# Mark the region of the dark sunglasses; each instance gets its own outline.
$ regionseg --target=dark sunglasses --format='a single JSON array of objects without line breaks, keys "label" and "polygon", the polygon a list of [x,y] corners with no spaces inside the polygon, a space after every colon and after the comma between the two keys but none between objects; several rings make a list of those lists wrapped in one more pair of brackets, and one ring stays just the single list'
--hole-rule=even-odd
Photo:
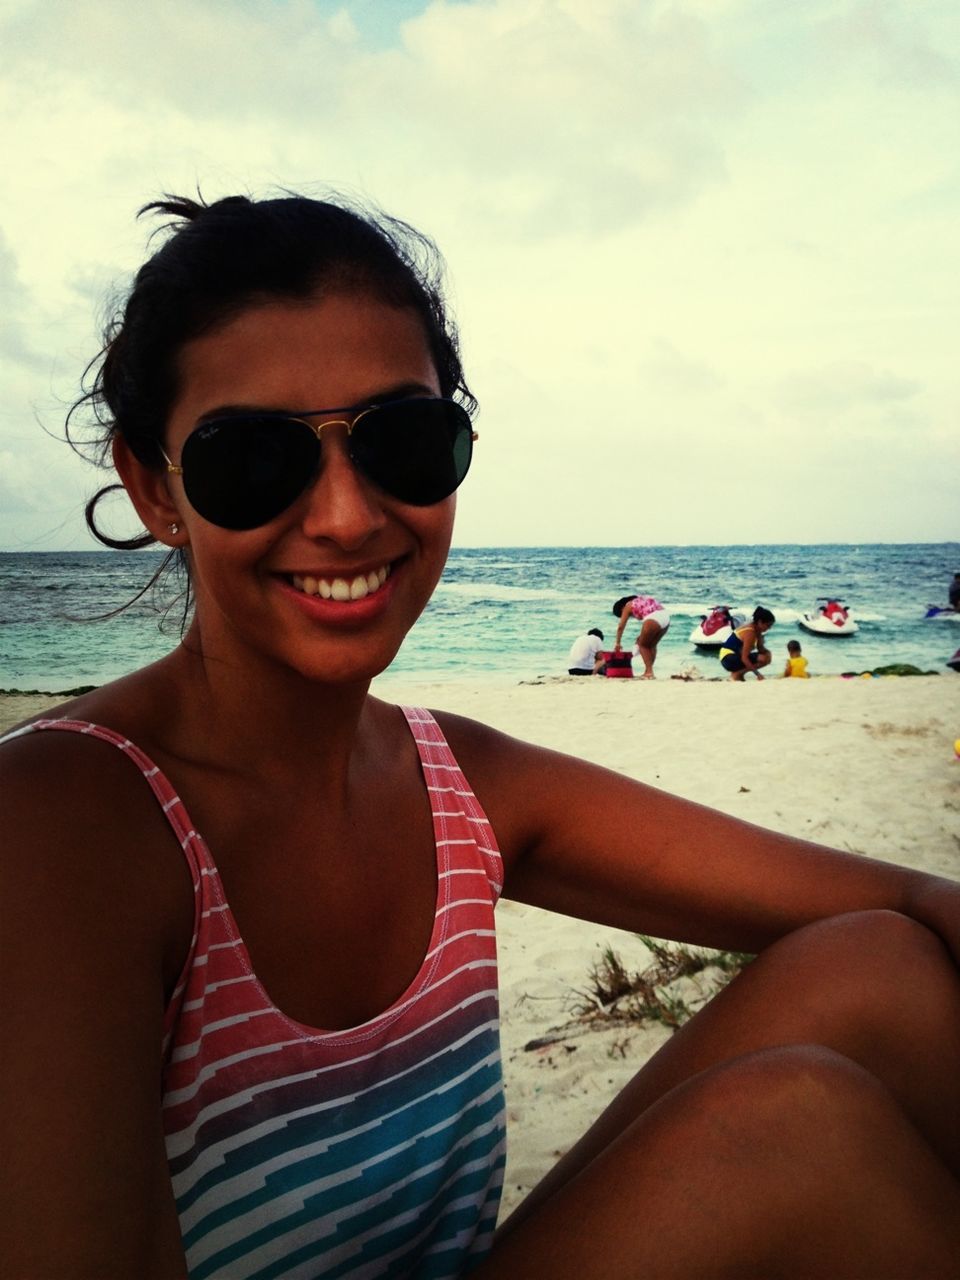
[{"label": "dark sunglasses", "polygon": [[[203,421],[184,442],[179,467],[162,451],[169,473],[182,475],[186,495],[194,509],[207,521],[230,530],[254,529],[275,519],[305,492],[317,475],[321,459],[321,432],[333,424],[347,426],[349,458],[359,471],[386,494],[412,506],[430,506],[454,493],[469,471],[475,435],[469,415],[461,405],[449,399],[417,397],[367,406],[314,410],[292,413],[270,411],[232,414]],[[333,413],[353,415],[313,425],[304,419]]]}]

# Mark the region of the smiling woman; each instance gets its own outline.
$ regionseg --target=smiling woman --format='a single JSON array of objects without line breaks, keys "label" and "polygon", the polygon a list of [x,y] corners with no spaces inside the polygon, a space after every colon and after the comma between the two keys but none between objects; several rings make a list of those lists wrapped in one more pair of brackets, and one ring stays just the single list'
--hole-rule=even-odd
[{"label": "smiling woman", "polygon": [[[178,364],[178,397],[168,417],[163,466],[144,466],[123,437],[114,443],[114,461],[144,523],[158,539],[188,548],[197,612],[186,644],[219,658],[250,642],[259,663],[274,658],[330,679],[372,676],[388,665],[429,598],[444,566],[452,530],[453,493],[466,468],[455,466],[457,445],[471,436],[469,417],[460,405],[443,398],[422,322],[414,309],[370,297],[367,283],[358,295],[345,294],[341,282],[307,300],[258,302],[183,345]],[[352,407],[306,413],[318,426],[312,427],[297,406],[320,403]],[[297,581],[318,583],[316,592],[297,587]]]},{"label": "smiling woman", "polygon": [[[274,200],[164,201],[150,207],[174,219],[169,238],[140,271],[83,400],[145,530],[135,543],[159,542],[184,559],[196,604],[182,643],[165,658],[18,728],[1,745],[4,1086],[15,1100],[4,1141],[5,1275],[124,1277],[498,1277],[950,1274],[960,1242],[960,985],[957,978],[960,890],[947,881],[776,835],[452,715],[390,705],[368,695],[435,590],[451,542],[457,490],[471,463],[473,405],[423,237],[390,220],[291,195]],[[494,1236],[503,1173],[505,1116],[499,1047],[494,909],[500,894],[590,921],[760,955],[721,997],[685,1025]]]}]

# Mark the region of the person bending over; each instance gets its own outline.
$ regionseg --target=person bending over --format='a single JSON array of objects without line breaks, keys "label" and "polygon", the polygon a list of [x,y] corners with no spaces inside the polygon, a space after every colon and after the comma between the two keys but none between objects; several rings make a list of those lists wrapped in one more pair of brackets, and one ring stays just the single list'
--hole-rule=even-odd
[{"label": "person bending over", "polygon": [[622,639],[625,628],[631,620],[639,621],[641,625],[636,641],[637,652],[644,664],[642,678],[653,679],[658,644],[669,628],[671,619],[668,611],[655,597],[635,595],[620,598],[612,607],[613,614],[619,619],[615,644],[615,652],[622,652]]}]

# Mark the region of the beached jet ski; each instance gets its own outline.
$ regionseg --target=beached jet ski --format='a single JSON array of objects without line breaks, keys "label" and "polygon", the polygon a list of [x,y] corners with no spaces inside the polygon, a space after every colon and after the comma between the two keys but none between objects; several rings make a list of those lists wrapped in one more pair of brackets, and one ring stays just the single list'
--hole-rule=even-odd
[{"label": "beached jet ski", "polygon": [[692,630],[689,639],[692,644],[702,647],[720,647],[731,631],[742,625],[745,620],[744,615],[733,613],[728,606],[713,606],[708,614],[702,615],[700,623]]},{"label": "beached jet ski", "polygon": [[820,598],[814,611],[802,615],[798,621],[800,627],[815,634],[829,636],[842,636],[854,634],[859,630],[858,624],[853,620],[847,607],[837,598]]}]

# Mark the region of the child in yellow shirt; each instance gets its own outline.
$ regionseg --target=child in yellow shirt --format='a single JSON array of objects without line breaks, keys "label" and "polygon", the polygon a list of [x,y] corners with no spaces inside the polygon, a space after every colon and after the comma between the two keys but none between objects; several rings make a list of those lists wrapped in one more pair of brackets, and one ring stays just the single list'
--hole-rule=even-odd
[{"label": "child in yellow shirt", "polygon": [[784,677],[809,678],[809,673],[807,669],[807,659],[802,656],[800,643],[794,639],[787,643],[788,656],[784,672]]}]

